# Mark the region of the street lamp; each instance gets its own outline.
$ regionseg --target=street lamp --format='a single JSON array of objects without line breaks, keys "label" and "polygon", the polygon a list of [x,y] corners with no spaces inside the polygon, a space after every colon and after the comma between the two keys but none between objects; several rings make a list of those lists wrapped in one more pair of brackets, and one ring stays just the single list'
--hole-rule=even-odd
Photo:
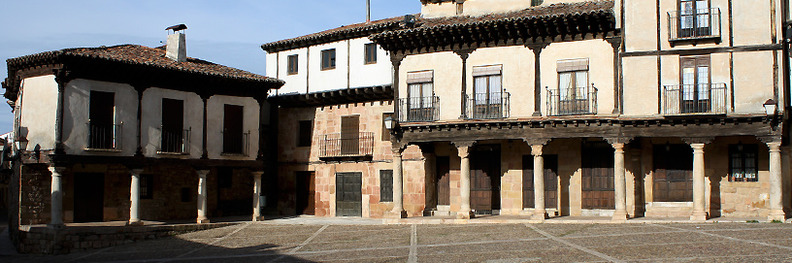
[{"label": "street lamp", "polygon": [[773,116],[775,116],[777,108],[777,102],[772,99],[768,99],[763,105],[763,106],[765,109],[766,114],[768,117]]},{"label": "street lamp", "polygon": [[391,131],[398,125],[397,123],[392,117],[388,116],[384,121],[385,128],[390,131]]},{"label": "street lamp", "polygon": [[17,152],[22,153],[20,152],[26,150],[27,147],[29,142],[28,139],[24,136],[20,136],[14,143],[16,147],[17,151]]}]

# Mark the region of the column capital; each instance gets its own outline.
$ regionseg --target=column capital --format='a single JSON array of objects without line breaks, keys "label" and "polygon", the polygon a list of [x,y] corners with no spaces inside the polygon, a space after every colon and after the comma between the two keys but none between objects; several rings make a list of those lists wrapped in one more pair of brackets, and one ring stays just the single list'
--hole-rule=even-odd
[{"label": "column capital", "polygon": [[264,173],[264,171],[253,171],[250,173],[254,176],[261,177]]},{"label": "column capital", "polygon": [[614,50],[616,50],[621,46],[622,40],[621,36],[616,36],[612,37],[608,37],[604,39],[611,45]]},{"label": "column capital", "polygon": [[762,142],[768,145],[777,143],[780,146],[782,142],[782,136],[779,136],[771,135],[769,136],[757,136],[757,140],[758,139]]},{"label": "column capital", "polygon": [[408,145],[403,143],[395,143],[397,144],[392,144],[391,147],[392,154],[395,156],[401,156],[406,149]]},{"label": "column capital", "polygon": [[49,166],[48,169],[53,175],[53,176],[57,174],[57,176],[60,176],[64,171],[65,173],[66,167],[56,166]]},{"label": "column capital", "polygon": [[535,43],[525,44],[526,47],[530,49],[537,55],[545,48],[551,43],[543,42],[533,42]]},{"label": "column capital", "polygon": [[530,145],[531,149],[531,154],[536,157],[537,156],[542,156],[543,154],[543,149],[544,145],[542,144],[533,144],[535,145]]},{"label": "column capital", "polygon": [[712,137],[686,137],[682,138],[682,141],[692,146],[694,144],[710,144],[716,138]]},{"label": "column capital", "polygon": [[453,142],[453,143],[456,147],[458,151],[458,154],[460,158],[465,158],[469,157],[470,152],[470,148],[474,145],[475,145],[476,141],[456,141],[458,142]]},{"label": "column capital", "polygon": [[390,52],[389,54],[391,62],[394,67],[400,66],[401,64],[401,63],[406,56],[406,54],[402,53],[394,52]]},{"label": "column capital", "polygon": [[630,143],[634,138],[632,137],[618,136],[620,137],[607,137],[603,139],[613,146],[619,144],[623,147],[625,145]]},{"label": "column capital", "polygon": [[456,49],[452,51],[459,56],[463,61],[467,60],[469,56],[475,49],[473,48],[459,48],[461,49]]},{"label": "column capital", "polygon": [[546,145],[552,140],[548,138],[528,138],[522,138],[522,140],[530,146],[537,145]]},{"label": "column capital", "polygon": [[196,170],[196,174],[197,173],[199,177],[206,177],[210,171],[211,170]]}]

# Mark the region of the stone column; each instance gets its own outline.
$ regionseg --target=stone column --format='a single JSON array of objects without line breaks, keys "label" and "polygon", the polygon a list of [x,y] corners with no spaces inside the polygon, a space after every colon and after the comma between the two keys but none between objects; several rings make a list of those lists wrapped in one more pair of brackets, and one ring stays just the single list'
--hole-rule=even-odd
[{"label": "stone column", "polygon": [[458,155],[461,159],[460,168],[460,196],[461,202],[460,209],[456,216],[459,219],[469,219],[475,217],[470,208],[471,198],[471,179],[470,158],[469,160],[470,151],[475,142],[455,142],[458,151]]},{"label": "stone column", "polygon": [[545,146],[542,144],[535,144],[531,145],[532,153],[534,160],[533,179],[534,177],[534,195],[535,203],[533,215],[533,219],[536,220],[543,221],[547,218],[547,214],[545,204],[545,193],[544,170],[543,147]]},{"label": "stone column", "polygon": [[198,189],[197,204],[197,223],[201,224],[210,223],[209,219],[206,217],[207,207],[207,185],[206,181],[209,170],[198,170],[197,173],[199,177]]},{"label": "stone column", "polygon": [[403,167],[402,154],[404,150],[403,148],[392,148],[393,160],[393,202],[394,206],[391,212],[391,216],[395,218],[406,218],[407,214],[404,208],[403,201]]},{"label": "stone column", "polygon": [[140,188],[140,175],[143,171],[143,169],[130,169],[131,176],[130,197],[130,217],[127,225],[143,225],[143,222],[140,220],[139,215]]},{"label": "stone column", "polygon": [[782,221],[786,220],[783,208],[783,185],[781,149],[781,140],[770,142],[766,143],[769,149],[769,175],[770,173],[769,182],[770,183],[769,204],[770,212],[768,216],[768,220],[771,221],[775,220]]},{"label": "stone column", "polygon": [[534,83],[534,105],[535,111],[532,116],[541,116],[541,88],[542,84],[541,79],[541,51],[549,45],[549,43],[537,42],[530,44],[525,45],[534,52],[534,64],[535,68]]},{"label": "stone column", "polygon": [[690,143],[694,153],[693,162],[693,196],[694,206],[690,221],[706,221],[707,217],[707,213],[705,210],[705,166],[704,151],[705,143]]},{"label": "stone column", "polygon": [[628,219],[628,215],[626,209],[626,187],[625,162],[624,143],[617,142],[611,144],[614,149],[614,177],[615,199],[615,211],[612,220],[617,221],[623,221]]},{"label": "stone column", "polygon": [[49,169],[51,173],[51,220],[49,226],[53,228],[58,228],[63,226],[63,209],[62,207],[63,203],[62,174],[65,170],[65,167],[60,167],[50,166]]},{"label": "stone column", "polygon": [[262,184],[261,179],[264,172],[262,171],[255,171],[257,172],[252,172],[253,176],[254,183],[253,194],[253,212],[252,221],[259,221],[261,216],[261,205],[260,201],[261,191],[261,186]]}]

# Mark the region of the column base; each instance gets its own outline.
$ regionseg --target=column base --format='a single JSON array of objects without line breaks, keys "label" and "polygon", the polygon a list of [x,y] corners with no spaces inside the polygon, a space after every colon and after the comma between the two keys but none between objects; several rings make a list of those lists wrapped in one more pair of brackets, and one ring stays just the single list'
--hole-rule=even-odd
[{"label": "column base", "polygon": [[259,216],[253,216],[252,219],[253,222],[262,221],[263,217]]},{"label": "column base", "polygon": [[543,222],[550,217],[548,215],[546,212],[539,212],[537,213],[533,213],[531,219],[531,221],[539,222]]},{"label": "column base", "polygon": [[210,223],[210,220],[207,218],[198,218],[196,222],[198,223],[196,224],[206,224]]},{"label": "column base", "polygon": [[456,218],[459,219],[470,219],[475,218],[475,214],[471,211],[467,211],[469,212],[457,212],[456,214]]},{"label": "column base", "polygon": [[126,225],[129,226],[143,226],[144,224],[144,222],[140,220],[132,220],[128,221]]},{"label": "column base", "polygon": [[693,212],[690,217],[690,221],[695,221],[702,222],[707,220],[707,213],[705,212]]},{"label": "column base", "polygon": [[776,221],[784,222],[786,219],[786,215],[783,210],[773,210],[769,213],[768,218],[768,220],[769,222]]},{"label": "column base", "polygon": [[617,222],[624,222],[628,220],[629,218],[629,216],[626,211],[615,211],[613,217],[612,216],[612,221]]},{"label": "column base", "polygon": [[408,216],[407,212],[405,211],[401,211],[399,212],[395,211],[391,211],[384,217],[392,219],[398,219],[407,218]]}]

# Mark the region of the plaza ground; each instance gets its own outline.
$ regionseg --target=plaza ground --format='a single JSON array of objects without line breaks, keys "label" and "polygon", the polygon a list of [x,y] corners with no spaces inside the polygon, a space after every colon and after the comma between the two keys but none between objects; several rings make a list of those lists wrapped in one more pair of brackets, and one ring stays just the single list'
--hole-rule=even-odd
[{"label": "plaza ground", "polygon": [[1,262],[633,262],[637,261],[664,262],[792,262],[792,224],[770,223],[705,223],[699,224],[679,223],[587,224],[568,223],[557,224],[384,224],[380,221],[360,219],[317,218],[309,220],[277,220],[239,224],[225,227],[179,235],[167,238],[57,256],[19,255],[0,257]]}]

